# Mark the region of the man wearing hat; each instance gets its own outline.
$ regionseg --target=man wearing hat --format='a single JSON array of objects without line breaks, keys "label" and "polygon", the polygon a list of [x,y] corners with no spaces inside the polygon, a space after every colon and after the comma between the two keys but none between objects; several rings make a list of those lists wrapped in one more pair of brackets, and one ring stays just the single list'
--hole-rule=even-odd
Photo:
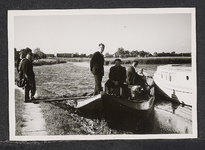
[{"label": "man wearing hat", "polygon": [[121,66],[121,60],[119,59],[115,59],[114,64],[115,62],[115,66],[114,66],[110,68],[109,77],[108,81],[105,83],[106,91],[110,92],[110,88],[112,87],[116,87],[118,86],[123,87],[127,86],[123,83],[125,83],[126,77],[126,68]]},{"label": "man wearing hat", "polygon": [[20,50],[19,54],[19,58],[17,60],[17,66],[16,67],[19,74],[19,69],[21,68],[19,68],[21,60],[24,59],[25,59],[26,55],[25,50],[23,49],[21,50]]},{"label": "man wearing hat", "polygon": [[27,49],[21,49],[19,53],[20,56],[17,61],[17,70],[19,74],[19,79],[22,80],[23,78],[21,70],[23,70],[21,68],[22,66],[22,62],[26,59],[26,55],[30,52],[31,52],[33,51],[29,48],[25,48]]},{"label": "man wearing hat", "polygon": [[104,56],[102,54],[104,50],[105,46],[104,44],[100,43],[99,46],[99,51],[95,52],[92,57],[90,63],[90,69],[94,76],[95,80],[95,86],[94,95],[96,95],[100,93],[101,90],[102,92],[102,85],[101,87],[102,78],[104,75]]},{"label": "man wearing hat", "polygon": [[[28,52],[27,56],[26,54],[26,59],[25,59],[21,62],[20,69],[20,73],[22,77],[22,78],[26,80],[25,91],[25,102],[30,102],[28,101],[33,100],[35,99],[34,96],[36,91],[35,76],[34,72],[33,71],[33,66],[32,59],[33,61],[33,56],[32,52]],[[31,93],[31,97],[29,99],[29,92]]]}]

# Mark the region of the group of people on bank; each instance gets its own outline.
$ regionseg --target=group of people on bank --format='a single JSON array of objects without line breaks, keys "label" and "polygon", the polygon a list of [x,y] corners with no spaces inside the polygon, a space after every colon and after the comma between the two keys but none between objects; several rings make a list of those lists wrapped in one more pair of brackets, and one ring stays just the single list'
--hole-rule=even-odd
[{"label": "group of people on bank", "polygon": [[[33,59],[33,55],[30,49],[22,49],[19,54],[20,56],[17,61],[17,69],[19,76],[19,81],[22,81],[16,84],[19,86],[23,86],[23,87],[25,91],[25,102],[29,102],[35,100],[34,96],[36,91],[35,75],[33,69],[33,62],[32,64]],[[18,85],[18,84],[22,84],[23,85]]]},{"label": "group of people on bank", "polygon": [[[121,87],[124,89],[126,89],[128,85],[141,85],[144,90],[147,91],[152,87],[146,88],[149,86],[146,81],[146,78],[143,73],[143,69],[139,69],[139,71],[137,74],[136,70],[138,63],[139,62],[135,60],[131,63],[133,64],[128,68],[127,72],[125,67],[121,66],[121,59],[115,59],[114,62],[115,65],[110,68],[109,74],[109,78],[107,82],[105,84],[105,91],[108,93],[110,93],[110,89],[116,87]],[[104,58],[103,54],[102,54],[105,48],[105,45],[101,43],[99,45],[99,51],[95,52],[92,57],[90,63],[90,69],[94,76],[95,80],[95,86],[94,95],[96,95],[100,93],[103,89],[101,84],[102,78],[104,75]]]}]

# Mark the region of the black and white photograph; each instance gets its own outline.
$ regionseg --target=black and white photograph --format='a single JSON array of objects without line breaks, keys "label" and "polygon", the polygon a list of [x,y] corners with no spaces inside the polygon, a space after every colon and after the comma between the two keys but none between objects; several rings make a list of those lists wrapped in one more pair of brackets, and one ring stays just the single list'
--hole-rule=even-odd
[{"label": "black and white photograph", "polygon": [[87,9],[37,10],[8,10],[8,48],[9,118],[9,135],[11,141],[71,140],[90,140],[143,139],[190,139],[197,138],[197,104],[196,27],[195,8],[124,8],[120,9]]}]

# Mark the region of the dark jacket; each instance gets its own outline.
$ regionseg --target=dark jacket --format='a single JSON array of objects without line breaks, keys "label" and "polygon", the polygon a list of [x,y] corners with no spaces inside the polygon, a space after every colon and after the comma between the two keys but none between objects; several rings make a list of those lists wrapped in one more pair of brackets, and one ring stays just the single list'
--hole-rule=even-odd
[{"label": "dark jacket", "polygon": [[25,79],[25,75],[29,76],[28,77],[28,81],[31,83],[35,82],[35,76],[33,70],[33,63],[27,59],[24,59],[21,64],[20,71],[21,76]]},{"label": "dark jacket", "polygon": [[20,58],[19,57],[16,61],[16,67],[19,74],[19,66],[22,59]]},{"label": "dark jacket", "polygon": [[126,71],[125,67],[119,66],[121,67],[118,67],[114,66],[110,68],[109,76],[109,80],[114,81],[116,81],[125,82],[126,78]]},{"label": "dark jacket", "polygon": [[134,85],[136,81],[138,76],[133,66],[130,66],[127,71],[127,75],[126,82],[130,85]]},{"label": "dark jacket", "polygon": [[90,68],[91,72],[95,75],[102,75],[103,77],[104,73],[104,66],[103,68],[104,62],[104,56],[99,52],[95,52],[92,57],[90,63]]}]

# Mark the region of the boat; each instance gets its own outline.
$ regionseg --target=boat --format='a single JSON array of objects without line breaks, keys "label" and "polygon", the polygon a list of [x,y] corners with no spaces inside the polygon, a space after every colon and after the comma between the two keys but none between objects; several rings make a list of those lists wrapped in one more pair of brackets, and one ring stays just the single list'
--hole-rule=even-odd
[{"label": "boat", "polygon": [[111,90],[112,91],[111,93],[105,92],[102,95],[102,100],[105,112],[109,116],[108,118],[113,122],[118,126],[124,126],[126,130],[127,129],[135,127],[135,131],[137,127],[139,129],[138,130],[146,127],[151,123],[148,123],[148,117],[149,119],[152,113],[153,115],[154,105],[154,99],[155,99],[154,95],[151,95],[144,90],[142,88],[140,85],[129,85],[128,87],[128,91],[123,90],[120,86]]},{"label": "boat", "polygon": [[80,99],[76,100],[75,99],[75,103],[74,108],[78,109],[82,109],[86,110],[90,109],[88,110],[98,110],[103,108],[102,102],[101,99],[101,94],[97,94],[99,95],[92,96],[85,99],[85,98]]},{"label": "boat", "polygon": [[160,94],[172,101],[185,105],[190,106],[192,106],[195,100],[193,95],[193,91],[192,87],[193,85],[193,81],[192,70],[191,65],[167,64],[169,65],[166,65],[158,66],[153,78],[154,79],[155,87],[156,91],[155,94]]},{"label": "boat", "polygon": [[70,100],[68,100],[66,104],[67,104],[72,107],[76,109],[81,115],[89,118],[92,117],[99,117],[98,115],[102,113],[103,109],[103,106],[101,98],[101,94],[97,94],[99,95],[91,96],[87,96],[76,99]]}]

